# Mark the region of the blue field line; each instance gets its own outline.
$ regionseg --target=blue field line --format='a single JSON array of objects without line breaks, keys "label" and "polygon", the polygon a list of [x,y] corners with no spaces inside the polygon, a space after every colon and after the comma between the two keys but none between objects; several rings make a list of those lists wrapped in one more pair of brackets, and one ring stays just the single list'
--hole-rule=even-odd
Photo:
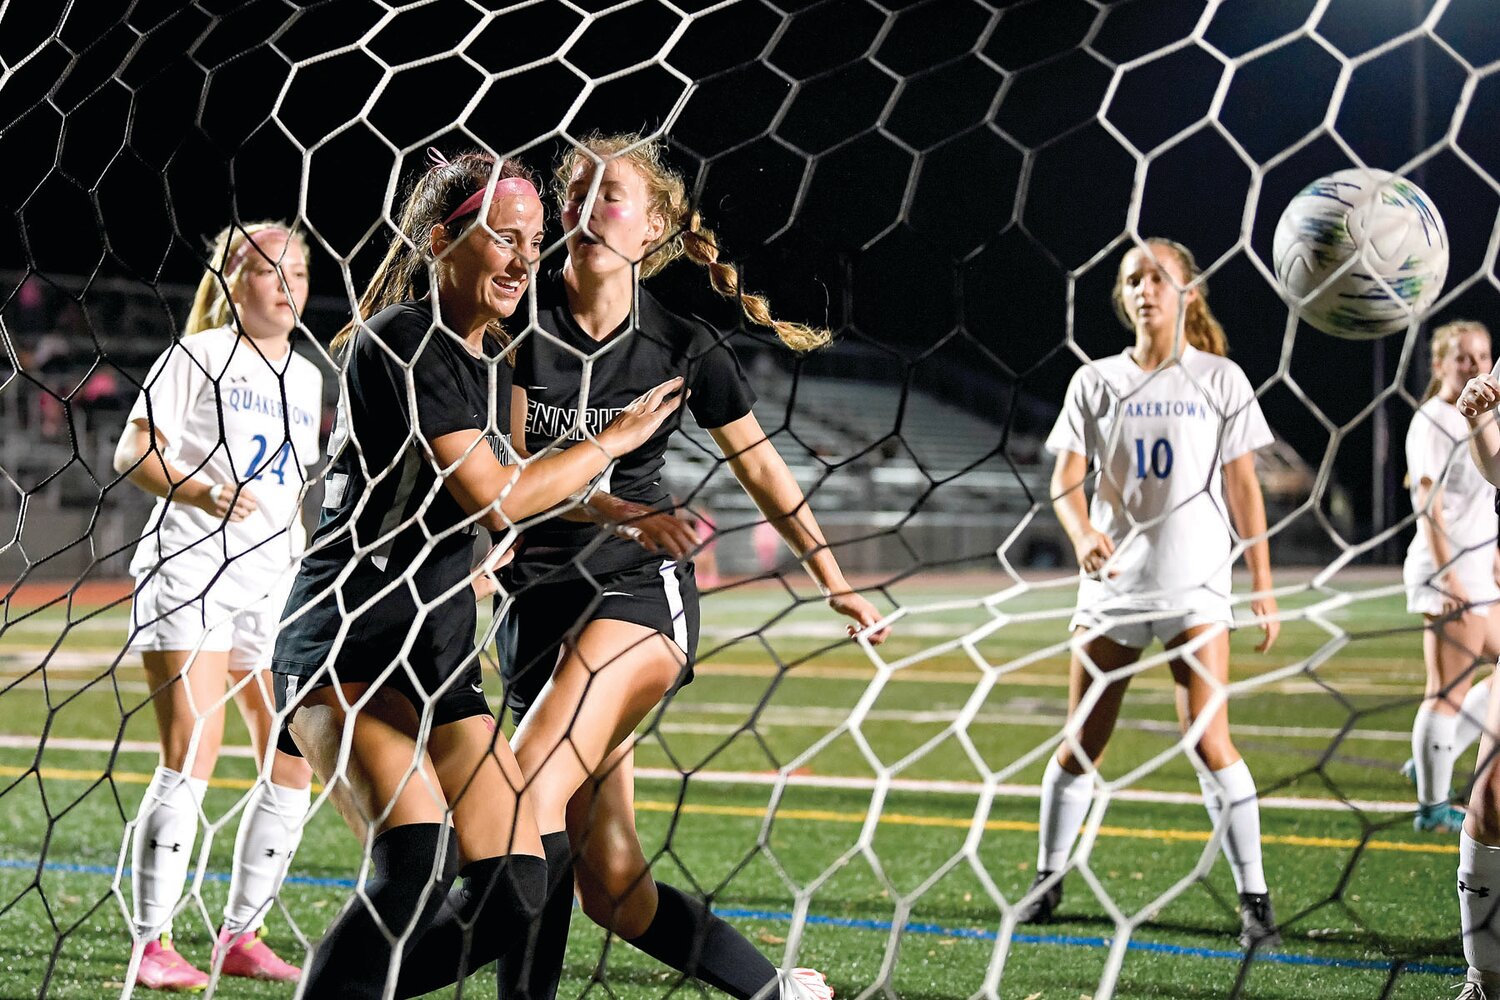
[{"label": "blue field line", "polygon": [[[1289,965],[1389,972],[1395,963],[1381,960],[1324,957],[1284,952],[1264,952],[1257,955],[1257,961]],[[1242,951],[1202,948],[1132,940],[1126,950],[1175,956],[1240,962],[1244,958]],[[1014,943],[1102,949],[1111,947],[1113,942],[1109,938],[1066,935],[1018,934],[1011,936]],[[905,932],[951,938],[992,941],[999,937],[996,931],[967,928],[953,928],[931,923],[911,922],[905,925]],[[887,932],[892,931],[892,922],[879,920],[810,915],[805,919],[809,925]],[[784,911],[716,907],[714,912],[723,918],[791,922],[793,913]],[[47,862],[44,869],[53,872],[113,876],[116,868],[110,866]],[[1425,962],[1411,962],[1402,967],[1403,972],[1461,977],[1467,970],[1461,966],[1448,966]],[[351,879],[326,878],[292,875],[285,880],[289,885],[351,889],[356,883]],[[37,862],[20,859],[0,859],[0,869],[36,869]],[[228,882],[228,872],[206,872],[205,881]],[[123,874],[127,878],[131,871],[127,868]]]}]

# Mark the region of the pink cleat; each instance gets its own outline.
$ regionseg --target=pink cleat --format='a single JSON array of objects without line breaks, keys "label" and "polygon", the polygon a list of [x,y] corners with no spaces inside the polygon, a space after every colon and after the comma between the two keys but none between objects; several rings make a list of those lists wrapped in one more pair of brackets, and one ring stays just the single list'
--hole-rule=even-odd
[{"label": "pink cleat", "polygon": [[206,988],[209,982],[209,976],[192,965],[176,951],[170,936],[164,935],[146,943],[137,974],[137,984],[150,989],[172,991],[200,991]]},{"label": "pink cleat", "polygon": [[834,993],[821,972],[807,968],[795,968],[788,973],[783,981],[781,993],[782,1000],[832,1000]]},{"label": "pink cleat", "polygon": [[282,960],[263,940],[260,929],[250,932],[235,934],[225,928],[220,930],[214,949],[214,960],[223,952],[222,974],[266,981],[294,983],[300,979],[301,969]]}]

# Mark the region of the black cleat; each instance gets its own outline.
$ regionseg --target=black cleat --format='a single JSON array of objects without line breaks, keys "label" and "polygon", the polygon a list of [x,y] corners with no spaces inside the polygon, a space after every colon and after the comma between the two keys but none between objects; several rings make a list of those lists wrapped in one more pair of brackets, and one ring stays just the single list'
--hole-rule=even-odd
[{"label": "black cleat", "polygon": [[[1052,886],[1020,910],[1017,920],[1018,924],[1050,923],[1063,897],[1062,879],[1058,878]],[[1050,871],[1038,871],[1031,887],[1032,891],[1055,874]]]},{"label": "black cleat", "polygon": [[1242,932],[1239,939],[1242,946],[1247,950],[1279,947],[1282,942],[1269,895],[1264,893],[1242,893],[1239,897],[1239,908],[1242,926]]}]

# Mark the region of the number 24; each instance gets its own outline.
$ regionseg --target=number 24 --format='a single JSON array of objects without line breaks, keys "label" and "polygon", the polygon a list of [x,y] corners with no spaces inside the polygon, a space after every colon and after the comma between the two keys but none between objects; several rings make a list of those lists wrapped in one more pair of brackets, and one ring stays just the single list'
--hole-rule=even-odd
[{"label": "number 24", "polygon": [[[1159,479],[1166,479],[1170,474],[1173,463],[1173,452],[1170,442],[1164,438],[1159,438],[1152,443],[1149,450],[1149,471]],[[1147,478],[1148,469],[1146,444],[1143,438],[1135,438],[1137,478],[1143,479]]]},{"label": "number 24", "polygon": [[247,480],[261,480],[267,468],[276,476],[279,485],[285,485],[286,464],[291,455],[291,444],[289,440],[283,443],[274,457],[262,466],[262,460],[266,455],[268,448],[268,439],[263,435],[257,434],[251,439],[257,444],[257,450],[245,473]]}]

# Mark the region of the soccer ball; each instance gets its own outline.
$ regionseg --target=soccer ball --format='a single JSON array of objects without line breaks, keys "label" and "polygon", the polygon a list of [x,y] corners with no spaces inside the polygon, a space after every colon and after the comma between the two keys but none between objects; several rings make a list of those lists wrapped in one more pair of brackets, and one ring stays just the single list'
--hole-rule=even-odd
[{"label": "soccer ball", "polygon": [[1273,239],[1273,259],[1276,275],[1288,295],[1299,301],[1302,319],[1323,332],[1349,339],[1375,339],[1403,330],[1430,307],[1441,291],[1448,270],[1448,240],[1442,218],[1426,193],[1408,180],[1385,171],[1349,169],[1323,177],[1304,188],[1283,211]]}]

